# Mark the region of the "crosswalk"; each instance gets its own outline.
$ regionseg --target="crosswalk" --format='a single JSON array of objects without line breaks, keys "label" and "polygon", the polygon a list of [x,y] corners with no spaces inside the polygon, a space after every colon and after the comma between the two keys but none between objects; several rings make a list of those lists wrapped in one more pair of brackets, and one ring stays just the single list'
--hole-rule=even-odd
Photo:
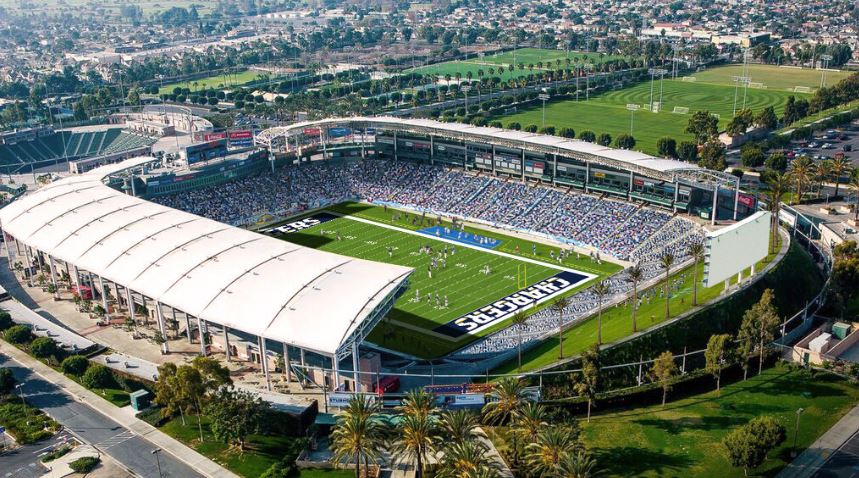
[{"label": "crosswalk", "polygon": [[120,433],[95,444],[94,445],[97,449],[104,450],[108,449],[112,447],[123,443],[135,437],[136,436],[134,432],[126,430]]}]

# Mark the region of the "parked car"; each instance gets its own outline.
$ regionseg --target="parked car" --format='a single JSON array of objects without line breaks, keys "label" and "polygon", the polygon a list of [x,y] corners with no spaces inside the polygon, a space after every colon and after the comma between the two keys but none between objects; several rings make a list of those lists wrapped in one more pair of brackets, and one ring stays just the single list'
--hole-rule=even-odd
[{"label": "parked car", "polygon": [[843,145],[842,146],[842,150],[845,152],[849,152],[853,150],[852,144],[845,144]]}]

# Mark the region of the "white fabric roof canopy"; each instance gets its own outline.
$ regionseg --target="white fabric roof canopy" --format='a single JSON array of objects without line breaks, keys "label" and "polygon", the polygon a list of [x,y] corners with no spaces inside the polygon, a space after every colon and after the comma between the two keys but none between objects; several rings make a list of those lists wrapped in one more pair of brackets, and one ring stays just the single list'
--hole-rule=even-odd
[{"label": "white fabric roof canopy", "polygon": [[0,219],[4,231],[24,243],[63,261],[206,321],[322,353],[334,354],[345,338],[413,272],[410,268],[356,259],[304,247],[166,207],[124,194],[102,183],[105,170],[98,168],[84,175],[63,179],[22,198],[0,210]]}]

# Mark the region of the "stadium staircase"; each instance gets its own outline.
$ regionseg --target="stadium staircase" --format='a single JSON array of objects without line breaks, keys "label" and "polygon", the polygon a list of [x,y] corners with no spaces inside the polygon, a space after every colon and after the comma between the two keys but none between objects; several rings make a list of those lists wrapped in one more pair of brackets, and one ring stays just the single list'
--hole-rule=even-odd
[{"label": "stadium staircase", "polygon": [[539,198],[538,198],[521,214],[518,216],[527,216],[536,208],[539,203],[543,201],[550,192],[550,189],[544,188],[545,189],[542,193]]}]

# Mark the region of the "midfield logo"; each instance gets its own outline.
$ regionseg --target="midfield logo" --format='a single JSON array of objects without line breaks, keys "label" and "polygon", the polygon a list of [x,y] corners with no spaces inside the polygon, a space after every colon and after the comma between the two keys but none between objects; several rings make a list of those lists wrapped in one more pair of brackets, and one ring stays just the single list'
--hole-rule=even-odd
[{"label": "midfield logo", "polygon": [[332,220],[338,217],[328,213],[319,213],[312,216],[299,220],[283,224],[277,227],[261,230],[262,233],[276,233],[287,234],[301,231]]},{"label": "midfield logo", "polygon": [[583,281],[588,279],[585,275],[565,271],[519,291],[434,329],[435,332],[457,339],[467,334],[475,334],[499,322],[510,318],[517,312],[547,301],[573,288]]}]

